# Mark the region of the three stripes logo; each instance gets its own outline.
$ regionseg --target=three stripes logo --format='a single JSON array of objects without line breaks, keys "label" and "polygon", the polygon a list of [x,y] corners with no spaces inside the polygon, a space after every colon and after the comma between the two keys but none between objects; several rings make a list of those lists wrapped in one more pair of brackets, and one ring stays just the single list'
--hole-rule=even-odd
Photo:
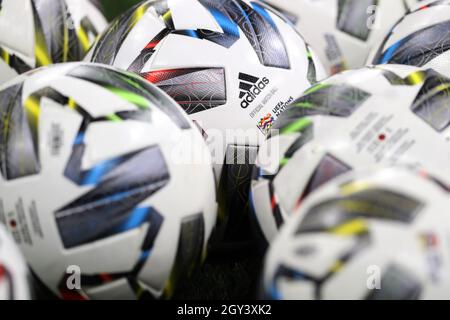
[{"label": "three stripes logo", "polygon": [[266,77],[260,78],[247,74],[243,73],[239,73],[239,87],[240,91],[239,95],[239,99],[241,99],[241,107],[245,109],[250,106],[251,103],[255,101],[256,97],[260,95],[270,82],[270,80]]}]

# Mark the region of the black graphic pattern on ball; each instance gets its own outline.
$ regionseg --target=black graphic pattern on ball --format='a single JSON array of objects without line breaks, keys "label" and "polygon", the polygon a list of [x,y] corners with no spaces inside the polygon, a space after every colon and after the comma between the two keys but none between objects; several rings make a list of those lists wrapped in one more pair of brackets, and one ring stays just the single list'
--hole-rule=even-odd
[{"label": "black graphic pattern on ball", "polygon": [[[222,32],[203,29],[176,29],[172,16],[172,12],[166,0],[160,0],[141,4],[133,8],[114,22],[107,32],[101,37],[93,52],[92,61],[108,64],[113,64],[123,43],[133,28],[146,12],[153,12],[166,26],[152,39],[128,67],[128,71],[139,74],[151,82],[160,86],[168,93],[190,114],[212,109],[226,104],[226,91],[225,70],[221,68],[168,68],[146,72],[142,71],[145,65],[156,52],[166,38],[172,36],[183,36],[214,43],[225,48],[230,48],[244,35],[252,46],[260,61],[264,66],[289,69],[290,63],[287,50],[277,27],[266,7],[254,2],[250,5],[240,0],[198,0],[211,14],[221,28]],[[308,80],[315,81],[315,68],[311,58],[308,70]]]},{"label": "black graphic pattern on ball", "polygon": [[425,28],[418,31],[397,42],[387,49],[381,56],[377,57],[375,61],[381,64],[400,64],[421,67],[432,61],[433,59],[450,50],[450,21],[446,21]]},{"label": "black graphic pattern on ball", "polygon": [[448,128],[450,124],[450,79],[429,68],[428,70],[421,70],[413,72],[404,78],[399,76],[393,72],[383,69],[382,74],[390,84],[397,86],[412,86],[421,85],[421,88],[412,105],[411,110],[435,130],[441,132]]},{"label": "black graphic pattern on ball", "polygon": [[74,146],[73,153],[66,168],[65,175],[69,178],[82,179],[81,184],[96,185],[94,189],[55,212],[55,216],[59,231],[65,248],[70,248],[86,244],[133,229],[148,221],[153,227],[156,221],[152,221],[151,209],[137,207],[140,203],[167,185],[169,181],[170,176],[163,157],[158,147],[149,148],[123,156],[111,159],[96,166],[94,170],[81,171],[81,162],[85,148],[85,144],[81,143]]},{"label": "black graphic pattern on ball", "polygon": [[74,61],[81,58],[81,54],[78,41],[73,24],[72,18],[66,4],[63,0],[52,1],[44,0],[33,0],[33,4],[39,18],[41,21],[42,29],[49,55],[52,61]]},{"label": "black graphic pattern on ball", "polygon": [[304,95],[298,99],[282,114],[274,125],[274,129],[278,129],[283,133],[292,125],[306,117],[318,115],[323,115],[339,117],[348,117],[360,107],[371,95],[367,92],[358,88],[346,85],[333,85],[321,83],[306,91]]},{"label": "black graphic pattern on ball", "polygon": [[[58,287],[61,295],[64,299],[71,300],[84,300],[88,298],[85,292],[85,290],[124,279],[126,280],[135,294],[137,299],[151,299],[155,298],[146,289],[146,284],[139,281],[139,274],[151,254],[151,250],[162,220],[162,216],[155,210],[150,207],[151,213],[150,229],[141,247],[142,255],[131,270],[114,273],[81,274],[81,289],[77,290],[70,290],[67,286],[67,281],[70,276],[66,274],[62,277]],[[192,272],[201,260],[202,251],[201,250],[204,239],[204,223],[203,214],[201,213],[183,219],[181,226],[174,266],[165,289],[164,296],[169,298],[172,294],[174,284],[182,280]]]},{"label": "black graphic pattern on ball", "polygon": [[[219,212],[218,223],[218,230],[214,236],[220,239],[220,233],[222,232],[231,238],[235,235],[241,235],[247,233],[247,215],[243,214],[239,215],[229,214],[224,214],[224,212],[248,212],[249,206],[249,185],[251,180],[253,165],[257,156],[258,151],[258,147],[254,146],[228,145],[225,154],[225,160],[221,174],[220,181],[222,181],[218,191],[219,202],[225,210]],[[221,227],[225,226],[226,230]]]},{"label": "black graphic pattern on ball", "polygon": [[442,132],[450,126],[450,79],[447,78],[432,70],[428,70],[426,73],[426,79],[421,89],[412,106],[412,111],[420,117],[438,132]]},{"label": "black graphic pattern on ball", "polygon": [[352,167],[339,159],[330,154],[326,154],[321,160],[315,169],[313,173],[309,179],[305,189],[299,200],[301,201],[312,192],[327,182],[334,178],[352,170]]},{"label": "black graphic pattern on ball", "polygon": [[270,3],[265,0],[261,0],[259,1],[275,9],[280,13],[279,16],[284,20],[288,21],[294,25],[296,25],[300,18],[296,13],[289,11],[285,10],[285,9],[278,6],[272,3]]},{"label": "black graphic pattern on ball", "polygon": [[193,114],[221,106],[226,104],[226,89],[225,70],[222,68],[184,68],[182,69],[160,70],[141,74],[143,77],[163,90],[169,95],[189,114]]},{"label": "black graphic pattern on ball", "polygon": [[146,11],[151,7],[159,18],[163,20],[166,26],[143,50],[128,69],[139,74],[145,63],[151,57],[162,40],[170,34],[180,35],[210,41],[227,48],[231,47],[240,37],[240,31],[245,35],[257,54],[261,63],[266,66],[290,69],[290,64],[285,45],[275,24],[266,9],[255,2],[252,3],[252,7],[240,0],[198,0],[213,16],[221,27],[223,32],[200,29],[190,30],[176,30],[171,11],[166,0],[162,0],[154,2],[146,2],[133,8],[113,23],[112,27],[103,35],[95,49],[92,61],[109,64],[113,63],[120,48],[129,33]]},{"label": "black graphic pattern on ball", "polygon": [[337,28],[343,32],[344,32],[363,41],[367,41],[370,35],[371,30],[369,27],[368,22],[369,14],[368,10],[369,8],[378,4],[378,0],[338,0],[338,11]]},{"label": "black graphic pattern on ball", "polygon": [[[109,69],[97,66],[90,66],[82,65],[70,71],[67,76],[69,76],[88,81],[97,84],[102,87],[110,90],[117,95],[134,103],[140,108],[146,110],[148,106],[157,108],[168,116],[174,123],[178,125],[180,129],[191,129],[190,123],[178,108],[163,94],[156,88],[134,74],[119,72]],[[149,105],[142,101],[155,101]]]},{"label": "black graphic pattern on ball", "polygon": [[25,100],[25,106],[22,105],[22,97],[23,83],[6,88],[0,92],[0,170],[2,175],[5,180],[12,180],[36,174],[40,171],[40,166],[38,148],[38,119],[35,110],[35,101],[30,98]]},{"label": "black graphic pattern on ball", "polygon": [[445,0],[435,1],[411,11],[400,19],[385,38],[379,48],[373,60],[373,65],[382,64],[401,64],[412,65],[420,67],[430,62],[435,58],[449,50],[448,29],[449,21],[445,21],[422,29],[415,32],[387,47],[387,44],[395,32],[397,27],[403,23],[406,18],[419,12],[438,6],[446,6],[450,5],[450,1]]},{"label": "black graphic pattern on ball", "polygon": [[35,65],[30,65],[16,55],[8,51],[8,49],[0,44],[0,58],[19,74],[26,72],[35,68],[61,62],[80,61],[90,47],[90,43],[86,43],[82,39],[87,38],[91,35],[95,37],[98,35],[98,31],[88,16],[82,17],[79,28],[74,27],[73,19],[67,5],[64,0],[32,0],[31,2],[34,24],[34,51]]}]

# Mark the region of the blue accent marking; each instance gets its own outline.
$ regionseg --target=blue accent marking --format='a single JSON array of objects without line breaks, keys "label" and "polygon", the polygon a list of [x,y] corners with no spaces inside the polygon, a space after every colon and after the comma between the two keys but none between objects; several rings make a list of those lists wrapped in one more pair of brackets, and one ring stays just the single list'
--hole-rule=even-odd
[{"label": "blue accent marking", "polygon": [[95,205],[101,206],[102,205],[108,204],[111,205],[111,202],[117,202],[122,201],[126,198],[136,194],[136,192],[126,191],[127,192],[123,192],[117,193],[113,195],[105,197],[100,200],[95,201]]},{"label": "blue accent marking", "polygon": [[94,185],[100,182],[103,177],[110,171],[119,165],[121,161],[121,158],[117,158],[109,160],[108,160],[101,163],[97,165],[85,174],[81,184],[84,185]]},{"label": "blue accent marking", "polygon": [[[140,227],[143,223],[147,222],[147,218],[149,214],[150,211],[148,207],[143,207],[141,208],[137,208],[133,210],[128,218],[122,225],[118,227],[119,232],[124,232]],[[149,252],[147,252],[148,256]]]},{"label": "blue accent marking", "polygon": [[254,206],[253,197],[253,193],[251,190],[249,193],[249,198],[250,210],[252,214],[252,215],[256,217],[256,211]]},{"label": "blue accent marking", "polygon": [[140,258],[139,259],[140,261],[144,261],[147,260],[151,253],[151,250],[146,250],[148,251],[143,251],[141,254]]},{"label": "blue accent marking", "polygon": [[262,16],[264,20],[268,22],[276,31],[277,29],[277,27],[274,21],[268,12],[263,7],[258,4],[254,2],[251,2],[252,6],[257,13],[261,16]]},{"label": "blue accent marking", "polygon": [[225,15],[220,11],[214,8],[209,8],[210,13],[214,16],[215,19],[222,29],[224,33],[233,37],[238,38],[240,37],[239,32],[239,28],[237,24],[232,21],[229,17]]},{"label": "blue accent marking", "polygon": [[198,32],[195,30],[183,30],[179,33],[181,34],[189,37],[195,38],[199,38]]},{"label": "blue accent marking", "polygon": [[294,272],[294,278],[297,280],[305,280],[305,276],[301,273],[298,272]]},{"label": "blue accent marking", "polygon": [[75,145],[80,145],[84,143],[84,140],[85,136],[84,132],[79,132],[74,142]]},{"label": "blue accent marking", "polygon": [[403,42],[403,40],[401,40],[391,46],[383,55],[381,59],[382,60],[378,62],[381,64],[387,64],[393,56],[396,51],[401,45]]},{"label": "blue accent marking", "polygon": [[270,298],[272,298],[274,300],[282,300],[282,297],[279,291],[277,290],[275,285],[273,284],[269,290],[269,294]]},{"label": "blue accent marking", "polygon": [[249,17],[245,10],[243,9],[241,5],[238,6],[239,11],[242,15],[243,19],[244,17],[247,22],[248,20],[249,25],[252,25],[250,21]]},{"label": "blue accent marking", "polygon": [[121,192],[107,197],[101,198],[103,199],[95,203],[99,204],[112,202],[121,201],[126,198],[132,195],[133,193],[129,191],[125,191],[127,192]]}]

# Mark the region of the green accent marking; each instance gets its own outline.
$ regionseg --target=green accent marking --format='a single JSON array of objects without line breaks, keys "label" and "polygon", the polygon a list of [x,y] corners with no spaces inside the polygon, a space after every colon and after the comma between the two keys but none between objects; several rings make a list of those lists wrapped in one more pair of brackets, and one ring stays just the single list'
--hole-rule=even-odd
[{"label": "green accent marking", "polygon": [[301,102],[294,104],[294,106],[304,108],[313,108],[314,106],[314,104],[309,102]]},{"label": "green accent marking", "polygon": [[312,124],[312,122],[311,120],[306,118],[302,118],[291,124],[282,129],[281,130],[281,134],[288,134],[292,133],[301,132]]},{"label": "green accent marking", "polygon": [[107,119],[114,122],[120,122],[123,120],[120,117],[115,114],[111,114],[111,115],[106,116]]},{"label": "green accent marking", "polygon": [[284,166],[288,163],[290,159],[288,158],[284,158],[280,160],[280,166]]},{"label": "green accent marking", "polygon": [[435,89],[437,92],[446,91],[450,88],[450,83],[444,83],[440,85],[435,88]]},{"label": "green accent marking", "polygon": [[[121,75],[119,75],[120,78],[129,84],[137,89],[143,90],[139,83],[138,83],[134,81],[128,77]],[[134,77],[134,74],[129,75]]]},{"label": "green accent marking", "polygon": [[331,87],[331,85],[329,84],[324,83],[320,83],[316,85],[307,90],[306,90],[304,94],[310,94],[318,91],[325,88]]},{"label": "green accent marking", "polygon": [[146,110],[150,108],[150,102],[145,98],[139,95],[129,91],[126,91],[122,89],[114,87],[107,87],[107,89],[123,99],[134,104],[140,108],[141,109]]}]

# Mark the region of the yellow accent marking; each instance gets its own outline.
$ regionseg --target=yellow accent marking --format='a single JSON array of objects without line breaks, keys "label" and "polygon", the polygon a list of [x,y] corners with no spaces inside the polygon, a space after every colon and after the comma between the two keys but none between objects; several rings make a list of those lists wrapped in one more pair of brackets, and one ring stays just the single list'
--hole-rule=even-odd
[{"label": "yellow accent marking", "polygon": [[49,53],[49,48],[48,50],[47,45],[44,32],[43,32],[37,12],[35,10],[35,5],[33,4],[33,10],[35,14],[35,51],[35,60],[36,67],[46,66],[52,64],[52,58]]},{"label": "yellow accent marking", "polygon": [[365,190],[366,190],[371,188],[371,184],[366,182],[352,182],[341,186],[341,195],[346,196]]},{"label": "yellow accent marking", "polygon": [[171,20],[172,14],[171,10],[170,10],[168,11],[163,15],[163,19],[165,22],[169,20],[170,18]]},{"label": "yellow accent marking", "polygon": [[148,7],[147,5],[143,5],[136,9],[136,11],[134,13],[132,21],[131,26],[133,26],[142,18],[146,11]]},{"label": "yellow accent marking", "polygon": [[39,117],[40,112],[40,108],[39,101],[32,97],[30,97],[25,100],[25,108],[33,120],[33,124],[37,127],[37,121]]},{"label": "yellow accent marking", "polygon": [[136,292],[136,296],[139,300],[144,292],[143,288],[141,287],[140,286]]},{"label": "yellow accent marking", "polygon": [[50,65],[52,62],[49,56],[46,48],[45,49],[43,48],[39,45],[37,45],[35,49],[35,53],[38,64],[38,66],[41,66]]},{"label": "yellow accent marking", "polygon": [[174,288],[172,278],[170,277],[165,286],[164,290],[164,294],[165,298],[169,298],[173,296]]},{"label": "yellow accent marking", "polygon": [[344,264],[343,262],[339,261],[338,261],[331,267],[330,271],[333,273],[336,273],[340,271],[343,268]]},{"label": "yellow accent marking", "polygon": [[[419,105],[421,104],[428,99],[429,99],[429,97],[441,92],[445,92],[445,93],[448,97],[450,87],[450,83],[442,83],[431,90],[431,91],[424,95],[419,99],[415,102],[415,105]],[[439,108],[438,108],[432,111],[429,116],[430,116],[434,118],[440,118],[444,117],[447,110],[447,106]]]},{"label": "yellow accent marking", "polygon": [[419,84],[424,82],[426,78],[426,76],[425,72],[421,71],[417,72],[415,72],[411,74],[407,77],[408,82],[412,84]]},{"label": "yellow accent marking", "polygon": [[1,48],[0,47],[0,51],[2,59],[4,60],[7,65],[10,65],[10,56],[7,51]]},{"label": "yellow accent marking", "polygon": [[347,236],[360,234],[366,231],[367,231],[367,223],[363,220],[357,219],[355,219],[347,223],[341,225],[331,230],[332,233],[336,235],[343,236]]},{"label": "yellow accent marking", "polygon": [[69,108],[74,109],[76,108],[76,103],[74,99],[73,98],[69,98],[68,103]]},{"label": "yellow accent marking", "polygon": [[68,61],[69,45],[69,34],[67,26],[64,27],[63,45],[63,62],[64,62]]},{"label": "yellow accent marking", "polygon": [[82,46],[83,51],[86,52],[88,51],[90,47],[90,43],[88,35],[84,29],[85,28],[80,28],[77,32],[78,38]]},{"label": "yellow accent marking", "polygon": [[8,115],[5,114],[4,116],[3,123],[4,126],[3,131],[3,136],[5,141],[8,135],[10,122],[11,113],[10,111]]}]

